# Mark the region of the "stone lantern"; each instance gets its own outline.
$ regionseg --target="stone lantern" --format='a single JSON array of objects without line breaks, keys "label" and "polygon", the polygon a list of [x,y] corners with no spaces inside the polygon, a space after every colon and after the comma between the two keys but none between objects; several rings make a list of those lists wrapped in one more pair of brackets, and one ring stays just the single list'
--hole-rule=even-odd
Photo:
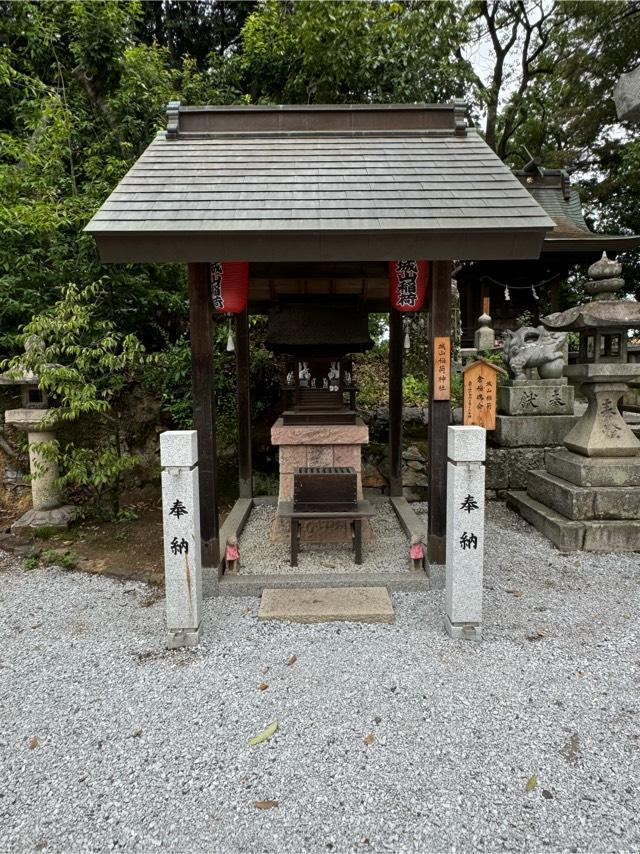
[{"label": "stone lantern", "polygon": [[589,457],[626,457],[640,454],[640,443],[622,417],[618,407],[619,401],[628,389],[627,383],[637,377],[640,372],[640,366],[627,362],[627,337],[628,329],[640,326],[640,304],[634,301],[616,299],[616,294],[624,285],[621,263],[610,260],[604,252],[602,258],[588,268],[590,280],[585,289],[593,295],[593,301],[544,318],[543,323],[547,328],[559,330],[573,330],[579,333],[579,363],[565,368],[565,376],[579,384],[588,401],[588,409],[565,438],[564,445],[576,453]]},{"label": "stone lantern", "polygon": [[[57,527],[66,528],[76,515],[76,508],[71,505],[63,505],[61,492],[56,483],[59,476],[58,465],[41,452],[39,445],[55,440],[55,428],[52,423],[48,395],[40,389],[38,375],[27,369],[17,369],[0,375],[0,385],[20,387],[22,408],[5,411],[5,424],[26,432],[28,439],[31,480],[32,508],[12,525],[12,533],[20,533],[32,528],[45,527]],[[33,336],[25,344],[25,352],[42,347],[42,342]]]},{"label": "stone lantern", "polygon": [[579,364],[566,366],[563,374],[580,386],[589,403],[586,410],[564,438],[565,450],[547,452],[545,470],[529,472],[527,492],[508,493],[507,500],[562,550],[613,551],[640,551],[640,443],[620,414],[619,402],[628,388],[628,382],[640,376],[640,364],[626,362],[628,329],[640,328],[640,303],[615,297],[624,284],[620,262],[610,260],[604,252],[602,258],[590,267],[587,289],[593,296],[592,302],[576,306],[542,319],[544,326],[551,330],[577,331],[580,337]]}]

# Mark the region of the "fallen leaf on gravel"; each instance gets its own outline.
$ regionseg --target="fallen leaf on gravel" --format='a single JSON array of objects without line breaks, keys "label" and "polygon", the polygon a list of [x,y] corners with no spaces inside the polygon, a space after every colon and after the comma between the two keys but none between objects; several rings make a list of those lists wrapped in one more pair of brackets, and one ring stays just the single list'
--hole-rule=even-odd
[{"label": "fallen leaf on gravel", "polygon": [[38,738],[34,736],[35,737],[32,737],[29,743],[29,749],[33,750],[37,748],[40,744]]},{"label": "fallen leaf on gravel", "polygon": [[269,739],[278,731],[279,727],[278,721],[275,721],[262,731],[252,738],[248,739],[248,744],[253,745],[259,744]]},{"label": "fallen leaf on gravel", "polygon": [[296,655],[294,654],[288,659],[287,666],[291,666],[296,663],[298,659]]},{"label": "fallen leaf on gravel", "polygon": [[534,633],[530,635],[527,636],[526,639],[531,642],[535,642],[540,640],[544,638],[544,633],[538,630]]},{"label": "fallen leaf on gravel", "polygon": [[374,734],[370,732],[363,740],[366,745],[369,746],[373,743],[375,739]]},{"label": "fallen leaf on gravel", "polygon": [[524,596],[524,591],[516,589],[510,589],[505,592],[512,594],[515,597],[520,598]]},{"label": "fallen leaf on gravel", "polygon": [[279,802],[276,800],[265,800],[261,801],[255,801],[255,807],[259,809],[264,810],[271,809],[279,806]]},{"label": "fallen leaf on gravel", "polygon": [[544,789],[542,791],[542,796],[546,799],[552,799],[553,797],[552,793],[548,790]]},{"label": "fallen leaf on gravel", "polygon": [[262,691],[266,690],[269,686],[268,683],[264,682],[262,682],[259,686],[259,690]]},{"label": "fallen leaf on gravel", "polygon": [[529,792],[533,791],[537,787],[538,783],[537,777],[533,774],[527,781],[525,788],[526,791]]},{"label": "fallen leaf on gravel", "polygon": [[577,674],[579,678],[583,678],[585,676],[585,672],[583,671],[578,671],[578,674]]}]

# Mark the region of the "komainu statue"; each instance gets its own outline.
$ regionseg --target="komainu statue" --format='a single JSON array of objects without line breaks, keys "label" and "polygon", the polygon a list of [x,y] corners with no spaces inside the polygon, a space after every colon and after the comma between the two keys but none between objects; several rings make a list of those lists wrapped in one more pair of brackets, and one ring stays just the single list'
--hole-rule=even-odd
[{"label": "komainu statue", "polygon": [[525,369],[536,368],[541,379],[562,378],[564,363],[563,348],[568,334],[547,331],[542,325],[536,328],[530,327],[522,327],[514,332],[508,330],[503,333],[503,357],[515,379],[526,379]]}]

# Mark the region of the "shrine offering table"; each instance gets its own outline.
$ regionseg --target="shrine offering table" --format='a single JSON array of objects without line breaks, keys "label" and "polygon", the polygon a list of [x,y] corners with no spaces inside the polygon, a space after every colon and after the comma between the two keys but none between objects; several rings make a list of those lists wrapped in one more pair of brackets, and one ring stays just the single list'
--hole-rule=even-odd
[{"label": "shrine offering table", "polygon": [[375,515],[375,511],[370,502],[361,499],[353,510],[345,511],[330,511],[302,512],[294,511],[292,502],[281,501],[278,505],[277,516],[282,519],[291,521],[291,566],[297,567],[300,535],[300,526],[303,521],[314,520],[342,520],[351,524],[355,563],[359,565],[362,561],[362,520]]}]

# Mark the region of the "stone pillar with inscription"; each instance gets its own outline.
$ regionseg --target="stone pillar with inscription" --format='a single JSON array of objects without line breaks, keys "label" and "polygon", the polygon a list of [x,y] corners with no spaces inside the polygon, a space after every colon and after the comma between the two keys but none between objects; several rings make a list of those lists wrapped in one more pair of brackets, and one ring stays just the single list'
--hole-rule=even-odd
[{"label": "stone pillar with inscription", "polygon": [[445,628],[450,637],[479,641],[481,637],[484,540],[484,465],[486,441],[486,430],[476,426],[449,426],[448,431],[446,567]]},{"label": "stone pillar with inscription", "polygon": [[172,648],[197,646],[200,638],[202,595],[200,519],[198,473],[197,430],[167,431],[160,436],[160,445],[162,472],[162,494],[167,632],[167,647]]}]

